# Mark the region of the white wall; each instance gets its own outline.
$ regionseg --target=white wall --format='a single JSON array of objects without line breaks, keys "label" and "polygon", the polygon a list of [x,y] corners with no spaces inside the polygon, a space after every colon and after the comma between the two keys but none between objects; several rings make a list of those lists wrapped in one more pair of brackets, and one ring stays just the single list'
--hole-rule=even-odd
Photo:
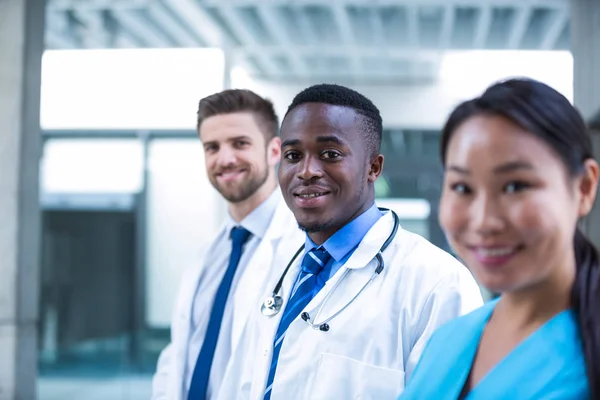
[{"label": "white wall", "polygon": [[[526,76],[540,80],[554,87],[571,100],[573,96],[573,71],[571,53],[554,51],[544,52],[473,51],[449,53],[442,58],[439,77],[437,81],[427,84],[410,84],[390,86],[381,85],[377,86],[354,85],[353,88],[371,99],[380,110],[385,127],[439,129],[454,106],[462,101],[480,94],[487,86],[498,80],[516,76]],[[279,115],[283,116],[294,96],[310,84],[292,84],[267,82],[251,79],[239,68],[232,73],[232,86],[248,88],[272,100]]]}]

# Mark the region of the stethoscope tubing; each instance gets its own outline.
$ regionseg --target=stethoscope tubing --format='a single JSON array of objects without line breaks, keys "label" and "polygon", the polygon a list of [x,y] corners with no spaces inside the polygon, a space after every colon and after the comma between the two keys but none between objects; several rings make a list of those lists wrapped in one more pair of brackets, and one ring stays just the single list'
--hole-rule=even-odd
[{"label": "stethoscope tubing", "polygon": [[[380,208],[381,211],[391,211],[394,218],[394,225],[392,231],[380,249],[376,256],[378,263],[377,267],[367,283],[356,293],[354,297],[339,310],[330,317],[319,323],[312,322],[308,313],[302,313],[302,318],[314,329],[319,329],[323,331],[329,330],[328,323],[336,317],[346,309],[384,269],[384,263],[382,253],[384,252],[395,237],[399,226],[399,218],[395,212],[384,208]],[[285,278],[291,267],[304,249],[303,244],[296,252],[287,265],[272,292],[271,296],[261,304],[261,312],[266,316],[272,316],[278,314],[282,308],[283,302],[279,295]],[[315,318],[317,318],[327,301],[348,272],[346,269],[343,276],[336,282],[334,286],[328,293],[320,305]]]}]

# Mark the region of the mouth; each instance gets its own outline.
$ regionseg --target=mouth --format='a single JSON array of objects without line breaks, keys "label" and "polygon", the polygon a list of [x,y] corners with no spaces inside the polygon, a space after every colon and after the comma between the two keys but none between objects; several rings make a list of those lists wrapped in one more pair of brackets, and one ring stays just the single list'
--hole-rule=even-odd
[{"label": "mouth", "polygon": [[474,254],[478,261],[487,266],[500,266],[508,262],[516,254],[522,249],[522,246],[470,246],[469,248]]},{"label": "mouth", "polygon": [[300,208],[318,208],[323,206],[331,192],[321,188],[303,188],[293,193],[295,204]]},{"label": "mouth", "polygon": [[245,173],[247,171],[244,169],[241,169],[237,170],[231,170],[220,172],[215,174],[216,178],[220,181],[227,182],[233,181],[237,179]]},{"label": "mouth", "polygon": [[294,194],[294,196],[295,196],[302,199],[310,199],[324,196],[330,193],[328,192],[319,192],[315,193],[311,193],[299,194]]}]

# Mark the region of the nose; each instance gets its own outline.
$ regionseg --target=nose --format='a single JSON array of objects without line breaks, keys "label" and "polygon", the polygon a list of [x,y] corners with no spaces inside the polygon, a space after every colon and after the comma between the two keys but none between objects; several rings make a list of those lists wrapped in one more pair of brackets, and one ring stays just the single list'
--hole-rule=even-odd
[{"label": "nose", "polygon": [[231,147],[227,146],[222,146],[219,150],[217,154],[217,158],[216,162],[219,167],[225,167],[235,165],[237,159],[235,151]]},{"label": "nose", "polygon": [[322,177],[322,168],[321,164],[318,159],[314,157],[309,155],[304,158],[299,164],[299,170],[297,176],[299,179],[307,181],[317,179]]},{"label": "nose", "polygon": [[498,199],[488,195],[481,195],[471,204],[471,227],[479,234],[483,236],[490,236],[501,232],[505,227],[505,219],[504,219],[502,207]]}]

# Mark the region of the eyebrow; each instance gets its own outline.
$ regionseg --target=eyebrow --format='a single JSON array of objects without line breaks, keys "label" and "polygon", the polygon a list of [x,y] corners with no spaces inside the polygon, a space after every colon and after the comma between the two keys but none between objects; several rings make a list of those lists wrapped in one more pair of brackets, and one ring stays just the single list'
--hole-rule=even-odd
[{"label": "eyebrow", "polygon": [[331,135],[329,136],[318,136],[316,140],[317,140],[318,143],[322,143],[331,142],[340,145],[345,145],[345,142],[341,139],[336,136]]},{"label": "eyebrow", "polygon": [[[529,163],[521,161],[515,161],[506,163],[494,168],[494,173],[498,174],[502,174],[516,171],[521,170],[534,170],[533,166]],[[455,172],[464,175],[469,175],[470,171],[466,168],[454,165],[451,165],[446,168],[446,170]]]},{"label": "eyebrow", "polygon": [[529,163],[521,161],[516,161],[514,162],[510,162],[499,166],[494,169],[495,174],[496,173],[506,173],[521,170],[534,170],[533,166]]},{"label": "eyebrow", "polygon": [[300,140],[298,139],[290,139],[282,142],[281,146],[282,148],[288,146],[296,146],[300,144]]},{"label": "eyebrow", "polygon": [[[329,136],[318,136],[316,139],[317,143],[334,143],[340,145],[346,145],[346,143],[341,139],[336,136],[331,135]],[[282,148],[288,146],[295,146],[300,145],[301,141],[298,139],[291,139],[283,141],[281,146]]]}]

